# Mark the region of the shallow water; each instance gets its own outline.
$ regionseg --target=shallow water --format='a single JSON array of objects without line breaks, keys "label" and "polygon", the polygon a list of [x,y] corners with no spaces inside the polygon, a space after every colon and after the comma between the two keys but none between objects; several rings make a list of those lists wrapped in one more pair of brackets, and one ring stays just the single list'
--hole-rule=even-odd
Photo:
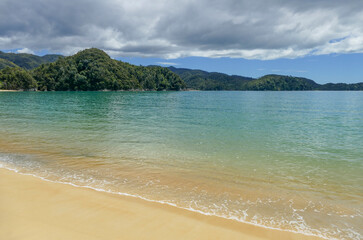
[{"label": "shallow water", "polygon": [[362,239],[363,179],[363,92],[16,92],[4,93],[0,94],[0,162],[2,166],[49,179],[116,193],[134,195],[150,200],[163,202],[191,210],[263,226],[331,238],[344,239]]}]

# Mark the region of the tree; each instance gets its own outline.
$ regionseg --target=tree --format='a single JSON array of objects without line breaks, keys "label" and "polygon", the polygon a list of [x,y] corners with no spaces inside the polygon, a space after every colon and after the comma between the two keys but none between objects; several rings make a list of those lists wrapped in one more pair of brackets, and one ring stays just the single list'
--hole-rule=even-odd
[{"label": "tree", "polygon": [[6,67],[0,71],[0,80],[1,86],[0,84],[1,89],[14,90],[25,90],[36,89],[37,87],[37,83],[33,77],[25,70],[19,67]]}]

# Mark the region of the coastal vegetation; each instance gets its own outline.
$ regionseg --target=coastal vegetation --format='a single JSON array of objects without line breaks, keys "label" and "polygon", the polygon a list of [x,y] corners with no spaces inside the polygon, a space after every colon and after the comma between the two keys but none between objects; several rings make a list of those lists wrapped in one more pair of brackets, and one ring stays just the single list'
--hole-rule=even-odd
[{"label": "coastal vegetation", "polygon": [[25,90],[36,89],[37,85],[37,84],[35,80],[28,71],[19,67],[7,67],[0,71],[0,89],[11,90]]},{"label": "coastal vegetation", "polygon": [[0,51],[0,89],[15,90],[65,91],[88,91],[111,90],[149,90],[153,91],[170,90],[205,90],[280,91],[326,90],[363,90],[363,82],[354,84],[338,83],[319,84],[310,79],[300,77],[277,75],[266,75],[257,79],[248,77],[198,70],[171,67],[167,68],[158,66],[137,66],[110,58],[104,51],[95,48],[91,48],[79,52],[73,56],[65,57],[58,55],[46,55],[42,57],[30,54],[24,54],[4,53]]},{"label": "coastal vegetation", "polygon": [[361,82],[359,83],[348,84],[344,83],[336,83],[338,84],[329,83],[322,85],[321,84],[318,88],[318,90],[333,90],[340,91],[344,90],[351,91],[362,91],[363,89],[363,82]]},{"label": "coastal vegetation", "polygon": [[9,89],[9,85],[16,89],[22,89],[27,90],[33,88],[43,91],[86,91],[109,90],[179,90],[185,88],[185,85],[181,78],[166,68],[155,66],[149,67],[137,66],[112,59],[104,52],[98,49],[93,48],[84,50],[72,56],[58,58],[57,61],[41,65],[27,72],[24,70],[35,83],[35,86],[31,85],[9,84],[9,82],[19,83],[24,79],[18,77],[19,68],[12,68],[8,67],[0,71],[0,79],[7,79],[6,81],[0,80],[2,84],[0,88],[4,88]]}]

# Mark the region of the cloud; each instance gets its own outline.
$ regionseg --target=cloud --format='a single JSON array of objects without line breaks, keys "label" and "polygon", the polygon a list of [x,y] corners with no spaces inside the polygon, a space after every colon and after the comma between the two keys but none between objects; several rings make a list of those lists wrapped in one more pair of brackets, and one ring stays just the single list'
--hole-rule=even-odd
[{"label": "cloud", "polygon": [[156,62],[157,64],[162,65],[172,66],[179,65],[178,63],[170,62]]},{"label": "cloud", "polygon": [[329,0],[262,0],[258,1],[242,0],[227,0],[223,1],[211,0],[169,0],[139,1],[111,0],[98,1],[88,0],[1,0],[0,5],[0,49],[9,49],[22,48],[36,51],[45,49],[51,52],[62,53],[66,55],[72,54],[84,48],[95,47],[103,49],[114,57],[156,57],[168,59],[191,56],[260,59],[295,58],[310,55],[337,53],[352,53],[363,52],[363,0]]},{"label": "cloud", "polygon": [[33,54],[35,53],[31,50],[27,48],[23,48],[16,51],[18,53],[24,53]]}]

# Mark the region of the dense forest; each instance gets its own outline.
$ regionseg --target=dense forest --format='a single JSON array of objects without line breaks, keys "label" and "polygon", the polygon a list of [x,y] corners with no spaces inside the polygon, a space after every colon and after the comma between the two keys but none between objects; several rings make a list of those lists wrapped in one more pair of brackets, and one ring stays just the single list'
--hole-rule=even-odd
[{"label": "dense forest", "polygon": [[[104,52],[98,49],[93,48],[81,51],[74,55],[69,57],[60,57],[54,62],[43,64],[29,71],[16,67],[6,67],[0,71],[0,88],[5,89],[14,89],[50,91],[86,91],[109,90],[177,90],[184,89],[185,85],[181,78],[166,68],[156,66],[150,67],[136,66],[112,59]],[[26,80],[26,84],[22,82]]]},{"label": "dense forest", "polygon": [[186,89],[201,90],[245,90],[262,91],[266,90],[273,91],[326,90],[363,90],[363,82],[354,84],[337,83],[319,84],[309,79],[298,77],[278,75],[267,75],[257,79],[246,77],[206,71],[172,67],[166,68],[158,66],[137,66],[112,59],[102,50],[94,48],[81,51],[72,56],[66,57],[59,55],[46,55],[41,57],[30,54],[24,54],[4,53],[0,51],[0,89],[19,90],[64,91],[133,90],[182,90]]},{"label": "dense forest", "polygon": [[37,85],[37,83],[30,73],[26,70],[19,67],[7,67],[0,71],[0,89],[15,90],[23,89],[22,90],[36,89]]},{"label": "dense forest", "polygon": [[0,58],[0,69],[2,69],[8,67],[17,67],[17,65],[12,62],[9,61],[5,59]]}]

